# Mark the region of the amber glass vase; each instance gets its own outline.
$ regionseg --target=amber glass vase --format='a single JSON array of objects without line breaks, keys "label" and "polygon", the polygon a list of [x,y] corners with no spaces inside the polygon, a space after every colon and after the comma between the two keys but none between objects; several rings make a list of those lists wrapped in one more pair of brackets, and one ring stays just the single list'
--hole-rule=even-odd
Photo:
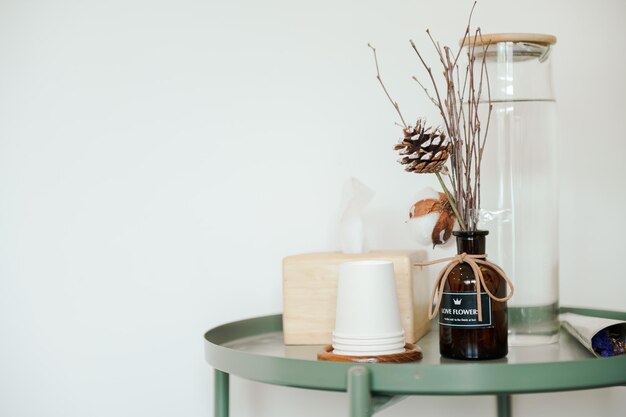
[{"label": "amber glass vase", "polygon": [[[460,263],[451,270],[446,281],[439,310],[440,354],[448,358],[471,360],[495,359],[504,357],[508,354],[507,333],[508,329],[507,306],[506,302],[494,301],[481,287],[482,320],[479,320],[477,309],[476,277],[471,267],[466,263]],[[455,231],[458,254],[485,255],[485,238],[489,231]],[[479,265],[488,289],[496,298],[505,298],[507,293],[507,283],[496,270],[486,265]]]}]

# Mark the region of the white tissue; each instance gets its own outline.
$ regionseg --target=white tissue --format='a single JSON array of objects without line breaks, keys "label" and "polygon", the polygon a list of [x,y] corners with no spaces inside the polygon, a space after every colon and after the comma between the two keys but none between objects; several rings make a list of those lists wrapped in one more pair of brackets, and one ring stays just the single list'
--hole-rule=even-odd
[{"label": "white tissue", "polygon": [[343,253],[361,253],[366,252],[366,240],[362,213],[364,209],[374,196],[374,192],[364,184],[355,178],[350,178],[344,185],[342,193],[342,207],[339,225],[340,248]]}]

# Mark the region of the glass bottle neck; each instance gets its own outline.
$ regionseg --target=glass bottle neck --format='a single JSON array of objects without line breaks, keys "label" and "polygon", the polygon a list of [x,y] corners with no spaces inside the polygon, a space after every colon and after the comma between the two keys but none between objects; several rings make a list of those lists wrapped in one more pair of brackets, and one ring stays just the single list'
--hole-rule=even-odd
[{"label": "glass bottle neck", "polygon": [[475,255],[480,255],[485,254],[486,246],[486,241],[485,236],[489,233],[486,231],[455,231],[454,234],[456,238],[457,250],[457,254],[465,253]]}]

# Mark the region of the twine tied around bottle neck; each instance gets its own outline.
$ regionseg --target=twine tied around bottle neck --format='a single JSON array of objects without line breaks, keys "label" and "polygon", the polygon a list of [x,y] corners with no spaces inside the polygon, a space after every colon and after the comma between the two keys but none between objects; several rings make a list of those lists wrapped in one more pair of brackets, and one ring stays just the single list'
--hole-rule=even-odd
[{"label": "twine tied around bottle neck", "polygon": [[[431,296],[431,305],[429,309],[429,320],[432,320],[437,314],[442,300],[443,290],[449,274],[453,268],[462,263],[466,263],[471,267],[476,278],[476,295],[477,303],[478,321],[482,321],[481,286],[485,291],[489,297],[495,301],[502,302],[509,300],[514,294],[514,286],[503,270],[496,265],[486,260],[487,256],[486,254],[477,255],[462,253],[452,257],[444,258],[428,262],[417,263],[414,265],[422,267],[449,261],[449,264],[441,270],[435,282]],[[489,289],[486,284],[481,270],[479,265],[484,265],[493,268],[506,282],[510,288],[510,292],[507,296],[500,298],[496,297]]]}]

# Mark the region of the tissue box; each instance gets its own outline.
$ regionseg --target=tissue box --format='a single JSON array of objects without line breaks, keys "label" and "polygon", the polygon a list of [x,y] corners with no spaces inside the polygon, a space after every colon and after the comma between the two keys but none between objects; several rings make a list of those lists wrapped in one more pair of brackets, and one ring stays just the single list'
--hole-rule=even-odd
[{"label": "tissue box", "polygon": [[285,344],[331,344],[335,321],[336,300],[339,265],[343,262],[356,260],[383,259],[393,261],[401,319],[407,342],[414,343],[431,329],[428,317],[428,308],[430,304],[430,293],[426,272],[413,265],[425,259],[425,251],[386,251],[360,254],[328,253],[313,253],[286,257],[283,261],[283,328]]}]

